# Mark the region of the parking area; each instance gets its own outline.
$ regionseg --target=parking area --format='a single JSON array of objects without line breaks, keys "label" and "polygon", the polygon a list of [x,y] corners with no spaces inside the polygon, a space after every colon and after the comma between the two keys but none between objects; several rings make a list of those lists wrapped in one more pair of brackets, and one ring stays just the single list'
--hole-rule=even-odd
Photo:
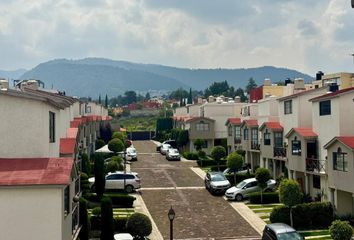
[{"label": "parking area", "polygon": [[169,221],[167,215],[168,210],[172,205],[176,213],[174,223],[174,239],[260,239],[258,233],[253,229],[251,225],[247,222],[221,196],[212,196],[209,192],[205,190],[203,180],[196,173],[191,170],[191,167],[196,166],[195,162],[167,161],[164,156],[156,153],[156,145],[149,141],[135,141],[134,144],[139,153],[139,158],[138,162],[134,162],[131,167],[132,170],[138,172],[142,180],[142,186],[141,195],[151,215],[164,239],[169,239]]}]

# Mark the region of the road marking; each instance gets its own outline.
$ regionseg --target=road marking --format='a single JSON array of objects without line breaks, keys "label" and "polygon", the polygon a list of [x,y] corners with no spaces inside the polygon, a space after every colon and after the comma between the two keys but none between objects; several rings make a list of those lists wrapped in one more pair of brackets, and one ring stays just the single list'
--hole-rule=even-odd
[{"label": "road marking", "polygon": [[201,186],[188,186],[186,187],[152,187],[142,188],[139,190],[185,190],[194,189],[198,190],[201,189],[205,189],[205,187]]}]

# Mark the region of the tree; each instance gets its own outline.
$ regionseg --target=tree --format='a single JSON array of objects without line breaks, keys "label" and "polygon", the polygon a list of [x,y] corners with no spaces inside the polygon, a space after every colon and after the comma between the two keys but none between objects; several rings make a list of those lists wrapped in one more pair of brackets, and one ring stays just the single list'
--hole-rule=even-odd
[{"label": "tree", "polygon": [[88,179],[89,179],[87,174],[82,172],[80,174],[80,189],[82,193],[83,194],[81,195],[85,197],[87,193],[90,193],[90,184]]},{"label": "tree", "polygon": [[350,240],[353,234],[353,229],[349,223],[349,222],[346,221],[337,220],[333,221],[329,229],[330,234],[333,239],[334,240]]},{"label": "tree", "polygon": [[151,220],[145,215],[141,213],[134,213],[134,214],[130,216],[126,224],[127,230],[133,237],[136,237],[133,239],[144,239],[144,237],[150,235],[152,231],[152,227]]},{"label": "tree", "polygon": [[79,239],[82,240],[88,240],[89,238],[89,230],[88,217],[87,204],[87,200],[86,200],[82,197],[80,197],[79,204],[79,222],[81,225],[81,229],[79,235]]},{"label": "tree", "polygon": [[151,96],[150,98],[150,93],[148,91],[145,96],[145,100],[150,100]]},{"label": "tree", "polygon": [[250,94],[250,91],[255,88],[257,87],[257,85],[254,79],[251,77],[248,81],[248,83],[246,87],[246,90],[247,94]]},{"label": "tree", "polygon": [[226,80],[222,82],[216,82],[212,83],[206,90],[205,89],[204,96],[207,97],[211,95],[222,95],[220,94],[226,95],[227,91],[228,93],[229,87],[228,83]]},{"label": "tree", "polygon": [[126,91],[124,94],[124,101],[123,101],[125,105],[132,103],[137,102],[137,95],[135,91]]},{"label": "tree", "polygon": [[178,146],[182,147],[186,145],[188,143],[189,139],[189,135],[188,130],[181,130],[178,136],[177,141]]},{"label": "tree", "polygon": [[188,104],[192,104],[193,102],[192,92],[191,87],[190,89],[187,102]]},{"label": "tree", "polygon": [[244,162],[243,157],[235,152],[232,152],[232,153],[228,155],[227,160],[227,166],[234,174],[234,181],[235,187],[237,182],[236,179],[236,175],[238,170],[241,169],[242,166]]},{"label": "tree", "polygon": [[104,192],[105,188],[105,172],[103,155],[99,153],[96,153],[94,156],[94,169],[95,181],[94,185],[95,187],[95,191],[98,197],[101,198]]},{"label": "tree", "polygon": [[212,158],[216,161],[218,169],[219,172],[220,170],[220,160],[226,156],[226,151],[224,147],[220,146],[216,146],[212,148],[211,154]]},{"label": "tree", "polygon": [[182,88],[178,88],[177,90],[173,91],[169,94],[169,99],[173,99],[177,100],[178,99],[187,98],[188,96],[188,92]]},{"label": "tree", "polygon": [[96,148],[96,150],[101,148],[106,145],[105,141],[101,139],[98,139],[96,142],[95,150]]},{"label": "tree", "polygon": [[100,126],[100,137],[106,142],[104,143],[108,143],[109,139],[110,141],[112,137],[112,129],[110,123],[105,123],[101,125]]},{"label": "tree", "polygon": [[110,198],[105,196],[101,200],[101,235],[100,239],[103,240],[113,240],[114,231],[113,212],[112,206],[112,202]]},{"label": "tree", "polygon": [[114,132],[112,135],[112,139],[116,139],[115,138],[119,139],[124,143],[126,139],[126,137],[124,133],[120,132]]},{"label": "tree", "polygon": [[244,93],[244,90],[242,88],[238,88],[235,92],[235,96],[239,96],[240,97],[240,101],[243,102],[244,102],[248,99],[247,98]]},{"label": "tree", "polygon": [[271,176],[269,170],[265,168],[259,168],[256,170],[255,177],[258,183],[258,185],[261,189],[261,203],[263,203],[263,192],[266,187],[267,187],[267,183],[271,178]]},{"label": "tree", "polygon": [[196,139],[193,143],[196,150],[198,151],[202,150],[202,146],[204,145],[205,141],[206,140],[201,139],[197,138],[199,139]]},{"label": "tree", "polygon": [[124,143],[118,138],[114,138],[110,141],[109,141],[108,145],[108,149],[113,152],[115,153],[119,152],[124,151],[125,147]]},{"label": "tree", "polygon": [[108,97],[106,93],[105,100],[105,108],[108,108]]},{"label": "tree", "polygon": [[299,184],[294,180],[289,179],[285,179],[281,181],[279,188],[279,201],[290,208],[290,220],[291,226],[293,226],[292,207],[296,205],[301,203],[303,199],[303,195],[301,192]]}]

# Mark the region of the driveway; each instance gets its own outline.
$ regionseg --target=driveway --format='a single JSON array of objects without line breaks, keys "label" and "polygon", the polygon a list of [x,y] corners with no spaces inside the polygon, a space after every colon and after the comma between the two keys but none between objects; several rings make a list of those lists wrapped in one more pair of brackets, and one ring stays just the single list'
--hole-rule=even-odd
[{"label": "driveway", "polygon": [[172,206],[176,213],[174,224],[174,239],[260,239],[258,234],[221,196],[212,196],[209,192],[205,190],[203,180],[195,173],[190,168],[196,165],[194,161],[188,162],[182,161],[167,161],[164,156],[156,152],[156,145],[149,141],[137,141],[133,143],[138,152],[139,160],[131,165],[132,170],[138,172],[142,180],[142,187],[141,191],[142,197],[149,211],[164,239],[169,239],[169,221],[167,215],[169,208]]}]

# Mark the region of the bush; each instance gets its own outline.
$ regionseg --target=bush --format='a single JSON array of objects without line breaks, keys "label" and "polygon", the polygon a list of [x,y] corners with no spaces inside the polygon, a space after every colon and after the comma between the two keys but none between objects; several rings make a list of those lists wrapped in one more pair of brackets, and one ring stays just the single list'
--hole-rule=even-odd
[{"label": "bush", "polygon": [[113,152],[115,153],[119,152],[124,151],[125,147],[124,143],[119,139],[117,138],[113,138],[113,139],[109,141],[108,145],[108,149]]},{"label": "bush", "polygon": [[96,193],[100,198],[103,194],[105,189],[105,169],[103,156],[100,154],[95,154],[94,172],[95,176],[95,182],[94,184]]},{"label": "bush", "polygon": [[126,225],[128,218],[126,217],[115,217],[114,220],[114,228],[115,232],[125,232],[127,231],[126,226]]},{"label": "bush", "polygon": [[[210,171],[218,171],[218,167],[216,166],[211,166],[210,169]],[[221,165],[219,166],[220,170],[220,171],[224,171],[227,167],[226,165]]]},{"label": "bush", "polygon": [[140,213],[133,213],[135,214],[131,215],[127,222],[127,229],[130,234],[135,237],[140,238],[150,235],[152,228],[151,220],[145,215]]},{"label": "bush", "polygon": [[79,204],[79,221],[82,227],[81,228],[79,235],[79,239],[82,240],[88,240],[89,228],[88,216],[87,207],[87,202],[84,198],[80,197]]},{"label": "bush", "polygon": [[[211,166],[216,166],[217,168],[216,164],[217,166],[217,162],[215,160],[209,159],[202,159],[204,160],[198,160],[197,162],[198,166],[208,167]],[[219,166],[225,165],[226,167],[227,161],[225,160],[220,160],[220,164]],[[202,161],[202,164],[201,162]]]},{"label": "bush", "polygon": [[[309,203],[299,204],[293,207],[293,214],[294,228],[304,229],[315,228],[326,228],[330,225],[333,220],[333,209],[331,203],[326,203],[315,202]],[[272,223],[279,222],[283,223],[290,224],[290,208],[285,206],[274,208],[270,216],[270,220]]]},{"label": "bush", "polygon": [[[263,204],[274,203],[279,203],[279,196],[278,192],[266,192],[264,193],[263,194]],[[249,194],[249,197],[250,203],[255,204],[260,204],[261,202],[261,193],[251,193],[253,194]]]},{"label": "bush", "polygon": [[353,234],[353,230],[350,224],[346,221],[334,220],[336,221],[333,221],[329,229],[331,237],[334,239],[332,240],[350,240]]},{"label": "bush", "polygon": [[90,185],[89,183],[87,174],[82,172],[81,174],[80,172],[80,188],[82,192],[83,197],[84,196],[88,193],[90,193]]},{"label": "bush", "polygon": [[183,155],[183,157],[189,160],[198,160],[199,158],[198,159],[198,154],[193,152],[185,152],[181,155]]},{"label": "bush", "polygon": [[112,135],[112,139],[116,139],[114,138],[120,139],[124,144],[125,142],[126,136],[121,132],[114,132]]},{"label": "bush", "polygon": [[198,158],[201,159],[205,159],[206,157],[206,152],[202,150],[199,150],[198,153]]},{"label": "bush", "polygon": [[113,215],[112,202],[110,198],[105,196],[105,197],[102,198],[101,203],[101,235],[100,239],[103,240],[113,239],[114,232]]},{"label": "bush", "polygon": [[122,170],[120,166],[116,161],[111,161],[113,160],[109,161],[106,167],[106,171],[107,173],[111,172],[115,172],[119,170]]},{"label": "bush", "polygon": [[132,208],[133,206],[133,204],[136,199],[135,197],[127,194],[115,193],[106,193],[105,196],[107,196],[111,198],[113,204],[116,206],[124,208]]},{"label": "bush", "polygon": [[96,148],[95,146],[96,150],[101,148],[106,145],[105,141],[101,139],[98,139],[96,142]]},{"label": "bush", "polygon": [[92,215],[99,216],[101,215],[101,207],[96,207],[92,209]]},{"label": "bush", "polygon": [[91,172],[91,167],[89,159],[87,154],[85,153],[84,152],[81,156],[82,168],[82,172],[83,172],[89,175]]}]

